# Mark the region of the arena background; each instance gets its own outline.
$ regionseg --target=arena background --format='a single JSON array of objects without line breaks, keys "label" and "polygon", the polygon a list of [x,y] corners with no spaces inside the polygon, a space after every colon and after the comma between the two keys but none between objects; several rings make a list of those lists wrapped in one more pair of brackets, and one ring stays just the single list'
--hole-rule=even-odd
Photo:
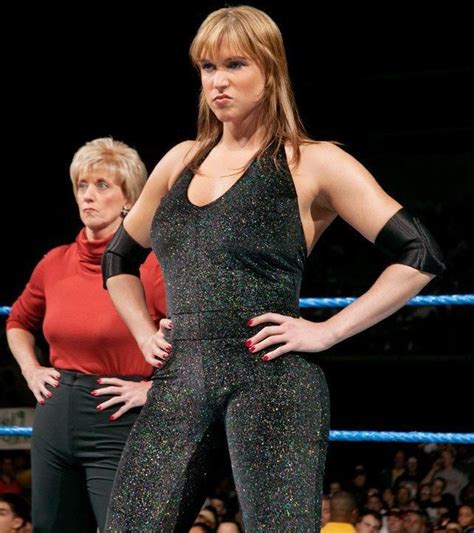
[{"label": "arena background", "polygon": [[[174,143],[194,136],[199,79],[188,61],[187,48],[198,25],[207,13],[225,4],[217,2],[200,2],[189,8],[181,2],[168,5],[69,4],[55,9],[42,5],[12,7],[4,24],[10,25],[10,37],[2,37],[6,57],[3,67],[3,124],[7,138],[3,146],[2,219],[2,282],[0,286],[0,305],[10,305],[27,280],[35,263],[49,248],[72,240],[80,227],[68,176],[68,166],[74,151],[86,141],[109,134],[136,147],[150,169]],[[296,2],[248,2],[267,11],[281,27],[287,49],[291,76],[303,120],[312,138],[337,140],[364,163],[388,192],[414,211],[428,224],[446,254],[449,270],[444,279],[430,283],[423,294],[473,293],[472,233],[474,116],[472,102],[474,70],[467,26],[470,19],[453,4],[448,10],[416,13],[413,8],[391,3],[366,11],[362,7]],[[473,307],[409,308],[318,356],[328,377],[331,392],[332,428],[443,431],[473,431],[472,408],[473,357],[471,336]],[[321,238],[309,260],[302,296],[357,296],[367,289],[386,263],[380,253],[367,241],[338,219]],[[30,405],[33,401],[11,359],[2,333],[0,360],[0,406]],[[330,310],[307,314],[319,321],[328,316]]]}]

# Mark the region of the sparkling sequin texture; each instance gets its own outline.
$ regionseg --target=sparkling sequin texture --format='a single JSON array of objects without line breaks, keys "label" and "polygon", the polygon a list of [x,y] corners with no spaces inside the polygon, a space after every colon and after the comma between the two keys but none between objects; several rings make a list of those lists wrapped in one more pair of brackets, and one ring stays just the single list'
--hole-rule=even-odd
[{"label": "sparkling sequin texture", "polygon": [[203,502],[203,491],[212,439],[211,427],[216,420],[222,421],[226,432],[233,473],[247,533],[319,532],[322,481],[328,432],[328,394],[325,378],[313,354],[291,352],[269,362],[262,362],[260,357],[273,348],[251,354],[243,342],[265,326],[247,327],[246,322],[249,318],[271,311],[294,317],[299,317],[298,299],[306,254],[306,248],[295,189],[282,147],[276,166],[268,151],[258,160],[253,161],[239,180],[220,198],[202,207],[191,204],[187,195],[193,172],[186,168],[159,205],[152,226],[152,245],[160,260],[167,288],[168,313],[175,327],[167,336],[173,347],[169,361],[154,373],[154,382],[146,405],[132,431],[121,462],[113,491],[106,531],[187,533]]}]

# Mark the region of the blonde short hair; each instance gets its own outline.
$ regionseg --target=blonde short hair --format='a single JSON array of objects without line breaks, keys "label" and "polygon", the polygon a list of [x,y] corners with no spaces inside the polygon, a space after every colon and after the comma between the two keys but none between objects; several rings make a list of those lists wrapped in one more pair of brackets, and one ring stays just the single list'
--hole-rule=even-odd
[{"label": "blonde short hair", "polygon": [[126,144],[111,137],[105,137],[92,140],[86,143],[75,153],[70,166],[70,176],[73,186],[74,192],[77,193],[77,186],[79,178],[83,173],[88,171],[97,166],[102,166],[115,173],[115,178],[122,189],[125,197],[133,204],[138,198],[145,184],[147,177],[147,170],[137,151]]}]

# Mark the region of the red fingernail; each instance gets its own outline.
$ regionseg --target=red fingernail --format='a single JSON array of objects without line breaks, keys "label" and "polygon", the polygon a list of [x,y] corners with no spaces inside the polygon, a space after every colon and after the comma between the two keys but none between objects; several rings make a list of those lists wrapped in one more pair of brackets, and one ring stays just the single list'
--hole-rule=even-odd
[{"label": "red fingernail", "polygon": [[38,402],[41,404],[39,405],[43,405],[46,403],[44,402],[46,401],[42,400]]},{"label": "red fingernail", "polygon": [[59,383],[57,383],[53,385],[55,386],[53,387],[57,387],[55,388],[59,387]]},{"label": "red fingernail", "polygon": [[163,366],[163,363],[162,362],[158,362],[156,363],[157,367],[159,367]]},{"label": "red fingernail", "polygon": [[98,410],[102,410],[104,408],[100,405],[99,405],[95,408]]},{"label": "red fingernail", "polygon": [[97,394],[97,393],[94,389],[92,392],[91,390],[91,395],[96,396]]},{"label": "red fingernail", "polygon": [[162,358],[166,358],[164,359],[168,358],[168,354],[167,353],[163,353],[162,356]]},{"label": "red fingernail", "polygon": [[96,380],[98,384],[102,384],[101,379],[98,379]]},{"label": "red fingernail", "polygon": [[252,341],[250,340],[246,340],[245,342],[245,346],[247,347],[251,347],[252,345]]},{"label": "red fingernail", "polygon": [[249,349],[250,352],[254,352],[256,348],[254,347],[256,346],[250,346]]},{"label": "red fingernail", "polygon": [[47,393],[46,395],[49,399],[50,397],[51,399],[52,395],[51,393]]},{"label": "red fingernail", "polygon": [[252,319],[248,319],[250,320],[247,320],[246,324],[249,326],[251,326],[253,324],[253,320]]},{"label": "red fingernail", "polygon": [[171,352],[172,348],[172,346],[168,346],[170,347],[166,347],[165,350],[169,353]]},{"label": "red fingernail", "polygon": [[266,355],[265,355],[260,359],[263,361],[268,361],[269,359],[270,358]]},{"label": "red fingernail", "polygon": [[113,415],[112,414],[109,418],[110,421],[114,421],[115,420],[115,416]]}]

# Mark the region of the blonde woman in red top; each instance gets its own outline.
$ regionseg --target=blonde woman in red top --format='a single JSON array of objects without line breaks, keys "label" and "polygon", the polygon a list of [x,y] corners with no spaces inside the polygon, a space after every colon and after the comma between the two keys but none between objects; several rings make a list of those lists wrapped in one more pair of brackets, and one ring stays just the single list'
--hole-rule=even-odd
[{"label": "blonde woman in red top", "polygon": [[[57,247],[46,254],[36,266],[26,287],[13,306],[7,325],[8,343],[38,404],[34,424],[32,446],[33,485],[32,489],[33,523],[36,530],[62,533],[93,531],[104,526],[107,505],[118,462],[127,437],[149,389],[152,366],[145,361],[135,341],[113,306],[107,292],[102,286],[100,261],[105,248],[139,195],[146,181],[146,169],[137,152],[125,144],[110,138],[100,138],[87,143],[77,151],[69,169],[80,217],[84,226],[73,243]],[[157,326],[166,313],[165,293],[161,270],[154,254],[150,254],[141,267],[148,310]],[[42,329],[50,348],[50,366],[42,366],[35,355],[35,335]]]}]

